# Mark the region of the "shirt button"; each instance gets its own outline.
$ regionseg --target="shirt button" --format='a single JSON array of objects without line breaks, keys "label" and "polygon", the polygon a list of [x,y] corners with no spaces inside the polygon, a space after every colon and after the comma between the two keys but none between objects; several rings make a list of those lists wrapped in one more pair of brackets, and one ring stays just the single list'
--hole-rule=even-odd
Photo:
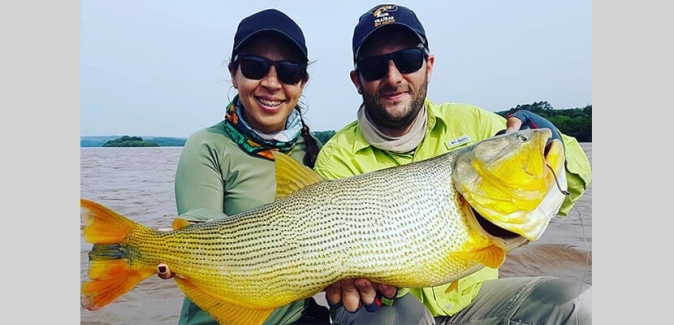
[{"label": "shirt button", "polygon": [[451,310],[452,305],[450,303],[446,303],[445,306],[445,308],[449,310],[450,308]]}]

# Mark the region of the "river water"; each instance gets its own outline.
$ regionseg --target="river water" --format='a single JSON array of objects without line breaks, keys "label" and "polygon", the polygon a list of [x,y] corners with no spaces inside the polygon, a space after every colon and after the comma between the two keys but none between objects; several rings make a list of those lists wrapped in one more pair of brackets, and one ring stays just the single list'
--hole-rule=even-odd
[{"label": "river water", "polygon": [[[183,147],[135,148],[82,148],[80,157],[81,197],[99,202],[140,223],[154,227],[169,227],[176,213],[173,182],[178,159]],[[81,324],[97,325],[177,324],[183,295],[172,280],[168,281],[162,280],[157,277],[150,277],[131,291],[112,303],[97,311],[81,310]],[[91,247],[81,236],[81,282],[87,281],[88,261],[87,254]]]}]

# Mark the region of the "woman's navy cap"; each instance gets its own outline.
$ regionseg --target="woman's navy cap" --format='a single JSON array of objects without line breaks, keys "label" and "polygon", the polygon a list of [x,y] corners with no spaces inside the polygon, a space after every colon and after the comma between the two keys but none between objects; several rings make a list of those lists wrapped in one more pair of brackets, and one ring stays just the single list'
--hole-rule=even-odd
[{"label": "woman's navy cap", "polygon": [[425,48],[428,49],[428,41],[426,37],[425,31],[421,23],[414,12],[407,7],[391,4],[382,4],[374,7],[359,17],[358,23],[354,30],[352,45],[353,49],[354,63],[358,57],[360,48],[371,35],[380,28],[385,26],[396,25],[403,26],[413,31],[424,45]]},{"label": "woman's navy cap", "polygon": [[308,62],[308,51],[305,43],[305,39],[301,29],[292,19],[282,12],[275,9],[266,9],[245,18],[239,23],[234,39],[234,44],[232,53],[236,53],[243,43],[258,33],[265,31],[275,31],[285,36],[297,45],[304,57]]}]

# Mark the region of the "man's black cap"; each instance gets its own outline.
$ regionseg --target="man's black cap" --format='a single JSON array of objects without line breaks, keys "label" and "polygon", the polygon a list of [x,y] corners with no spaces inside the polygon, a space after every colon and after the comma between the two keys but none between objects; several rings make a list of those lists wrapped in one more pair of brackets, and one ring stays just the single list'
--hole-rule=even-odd
[{"label": "man's black cap", "polygon": [[354,63],[358,57],[360,48],[371,35],[380,28],[385,26],[398,25],[406,27],[415,33],[423,44],[426,49],[428,49],[428,43],[424,28],[414,12],[410,9],[406,7],[393,4],[382,4],[374,7],[362,15],[360,17],[354,31],[352,42]]}]

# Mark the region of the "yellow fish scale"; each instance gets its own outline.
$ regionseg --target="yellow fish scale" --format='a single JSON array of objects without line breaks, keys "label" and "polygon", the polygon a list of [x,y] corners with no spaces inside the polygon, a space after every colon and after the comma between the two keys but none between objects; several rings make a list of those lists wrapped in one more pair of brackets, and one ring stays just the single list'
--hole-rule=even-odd
[{"label": "yellow fish scale", "polygon": [[[218,295],[229,297],[246,305],[264,307],[277,306],[312,295],[339,279],[347,277],[367,277],[378,282],[395,284],[402,287],[415,287],[442,284],[453,279],[446,276],[472,272],[481,265],[450,253],[466,250],[466,245],[477,242],[488,245],[487,239],[469,238],[483,236],[471,232],[456,202],[456,194],[451,185],[450,168],[440,168],[427,164],[417,164],[403,170],[393,169],[344,180],[318,183],[308,187],[301,194],[281,198],[272,206],[263,206],[225,220],[197,225],[174,231],[130,236],[129,245],[143,252],[143,264],[155,266],[159,262],[168,263],[175,274],[188,274],[192,282]],[[436,159],[436,164],[448,165],[452,155]],[[260,300],[260,292],[266,291],[271,300]]]}]

